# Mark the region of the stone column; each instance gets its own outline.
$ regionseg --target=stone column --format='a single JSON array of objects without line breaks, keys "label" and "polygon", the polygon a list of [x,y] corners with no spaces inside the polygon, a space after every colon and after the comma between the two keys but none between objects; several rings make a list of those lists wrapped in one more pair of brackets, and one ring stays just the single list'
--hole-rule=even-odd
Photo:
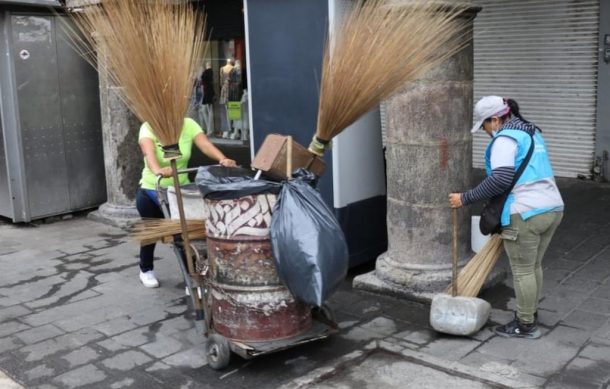
[{"label": "stone column", "polygon": [[[444,289],[450,283],[452,256],[452,233],[451,210],[448,204],[448,193],[467,190],[471,184],[472,160],[472,147],[470,130],[472,123],[473,99],[473,45],[469,45],[417,82],[407,85],[386,103],[388,123],[386,147],[387,169],[387,202],[388,250],[377,259],[375,271],[355,279],[354,286],[360,288],[405,296],[416,299],[427,300],[431,295]],[[461,266],[472,256],[470,248],[470,215],[467,208],[459,211],[459,251]],[[470,20],[469,32],[465,38],[472,40],[472,22],[479,8],[469,7],[465,17]]]},{"label": "stone column", "polygon": [[[143,158],[138,143],[138,133],[141,122],[132,114],[119,97],[119,87],[113,84],[105,72],[99,71],[101,117],[107,192],[107,202],[101,205],[98,210],[89,214],[90,218],[112,224],[121,227],[125,227],[135,220],[139,218],[134,201],[143,165]],[[73,8],[84,7],[99,3],[101,0],[66,0],[66,7]],[[194,159],[199,156],[198,151],[194,150]],[[103,60],[103,53],[98,53],[99,60]],[[249,154],[247,159],[242,159],[243,163],[249,163]]]},{"label": "stone column", "polygon": [[[106,72],[99,71],[100,106],[107,194],[107,202],[101,205],[98,210],[89,214],[90,218],[98,220],[122,227],[126,226],[135,219],[139,218],[134,201],[143,163],[143,158],[138,145],[138,133],[140,122],[127,108],[119,98],[117,86],[113,84]],[[99,0],[66,0],[66,6],[71,8],[82,7],[99,3]],[[104,52],[98,52],[98,60],[103,62]]]},{"label": "stone column", "polygon": [[118,94],[120,88],[113,85],[106,72],[101,71],[99,75],[100,89],[100,99],[103,139],[104,157],[107,192],[107,202],[101,205],[98,210],[90,214],[91,218],[103,221],[120,227],[124,227],[139,216],[135,207],[135,194],[139,184],[139,180],[143,166],[143,159],[138,143],[138,134],[140,122],[123,103]]}]

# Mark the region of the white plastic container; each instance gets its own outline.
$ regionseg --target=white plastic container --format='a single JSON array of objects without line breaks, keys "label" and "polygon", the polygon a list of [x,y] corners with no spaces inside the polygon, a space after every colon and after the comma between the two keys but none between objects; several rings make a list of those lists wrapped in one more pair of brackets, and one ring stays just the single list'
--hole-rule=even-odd
[{"label": "white plastic container", "polygon": [[446,294],[438,294],[433,297],[430,312],[430,324],[436,331],[449,334],[465,336],[471,335],[477,332],[484,326],[488,319],[492,308],[488,302],[479,298],[458,296],[456,297]]},{"label": "white plastic container", "polygon": [[[185,215],[185,219],[190,220],[205,220],[207,214],[203,198],[198,188],[194,185],[188,185],[180,188],[181,190]],[[171,219],[179,219],[179,214],[176,195],[174,186],[167,187],[167,194]]]},{"label": "white plastic container", "polygon": [[471,248],[473,252],[478,253],[484,246],[488,241],[490,239],[490,235],[483,235],[480,230],[479,225],[480,220],[480,216],[472,216],[471,221]]}]

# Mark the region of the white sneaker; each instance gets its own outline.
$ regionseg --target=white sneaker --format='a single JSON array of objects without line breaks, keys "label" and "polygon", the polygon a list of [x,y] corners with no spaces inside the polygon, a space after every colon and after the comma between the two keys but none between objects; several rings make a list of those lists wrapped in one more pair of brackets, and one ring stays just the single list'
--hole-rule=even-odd
[{"label": "white sneaker", "polygon": [[155,276],[154,271],[150,270],[151,271],[143,272],[141,271],[139,276],[141,281],[145,287],[150,288],[155,288],[159,287],[159,283]]}]

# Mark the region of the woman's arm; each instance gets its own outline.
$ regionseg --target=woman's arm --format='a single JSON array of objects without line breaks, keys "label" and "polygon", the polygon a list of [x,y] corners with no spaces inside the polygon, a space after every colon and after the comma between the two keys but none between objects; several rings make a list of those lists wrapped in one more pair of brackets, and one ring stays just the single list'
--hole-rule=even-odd
[{"label": "woman's arm", "polygon": [[146,160],[148,168],[156,175],[161,175],[164,177],[172,177],[172,171],[171,167],[166,167],[162,168],[157,160],[156,155],[155,145],[152,139],[148,138],[141,138],[139,142],[140,147],[143,154]]},{"label": "woman's arm", "polygon": [[457,208],[475,203],[479,201],[493,197],[503,193],[509,188],[515,174],[514,167],[500,167],[493,170],[491,175],[487,177],[476,187],[464,193],[451,193],[449,196],[450,205],[455,208]]},{"label": "woman's arm", "polygon": [[450,205],[455,208],[470,204],[502,194],[509,188],[513,180],[515,173],[514,163],[517,150],[517,144],[515,140],[507,137],[498,137],[492,146],[491,155],[491,166],[492,170],[491,175],[487,177],[476,187],[464,193],[451,193],[449,196]]},{"label": "woman's arm", "polygon": [[220,165],[228,167],[235,167],[236,163],[235,161],[226,157],[209,139],[205,134],[200,133],[195,136],[194,141],[199,150],[207,156],[212,159],[218,161]]},{"label": "woman's arm", "polygon": [[500,167],[493,170],[491,175],[483,180],[477,187],[462,194],[461,199],[463,205],[467,205],[486,199],[488,199],[503,193],[510,187],[515,174],[514,167]]}]

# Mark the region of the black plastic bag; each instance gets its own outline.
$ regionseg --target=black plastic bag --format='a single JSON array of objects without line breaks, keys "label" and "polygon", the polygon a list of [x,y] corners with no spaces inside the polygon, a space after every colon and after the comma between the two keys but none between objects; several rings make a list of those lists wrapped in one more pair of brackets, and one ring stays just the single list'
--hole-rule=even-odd
[{"label": "black plastic bag", "polygon": [[254,172],[243,168],[232,168],[215,165],[211,166],[200,167],[195,178],[195,181],[204,198],[214,200],[235,199],[251,195],[264,194],[278,194],[281,188],[281,184],[263,179],[253,179]]},{"label": "black plastic bag", "polygon": [[319,306],[332,294],[344,279],[347,273],[349,256],[347,246],[343,232],[330,208],[326,204],[317,190],[312,187],[315,178],[313,174],[300,168],[295,174],[296,178],[284,183],[273,212],[270,232],[275,263],[280,279],[295,297],[306,303]]}]

